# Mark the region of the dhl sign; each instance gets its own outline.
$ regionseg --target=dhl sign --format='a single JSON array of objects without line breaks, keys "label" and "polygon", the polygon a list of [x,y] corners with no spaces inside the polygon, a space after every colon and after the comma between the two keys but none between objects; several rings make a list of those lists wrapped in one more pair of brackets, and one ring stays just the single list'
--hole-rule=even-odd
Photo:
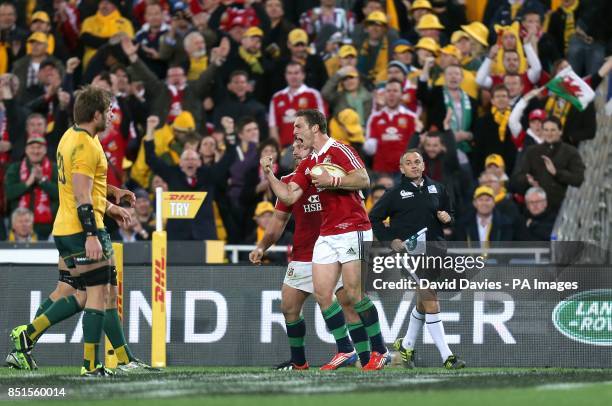
[{"label": "dhl sign", "polygon": [[193,219],[197,213],[206,197],[207,192],[164,192],[162,195],[162,214],[165,219]]},{"label": "dhl sign", "polygon": [[154,303],[165,303],[165,291],[166,285],[165,281],[166,277],[166,267],[165,258],[161,257],[160,259],[156,259],[154,265]]},{"label": "dhl sign", "polygon": [[152,294],[152,334],[151,343],[152,347],[151,358],[151,364],[156,367],[166,367],[166,347],[165,343],[166,331],[166,306],[167,252],[167,237],[165,231],[157,231],[153,233],[152,244]]}]

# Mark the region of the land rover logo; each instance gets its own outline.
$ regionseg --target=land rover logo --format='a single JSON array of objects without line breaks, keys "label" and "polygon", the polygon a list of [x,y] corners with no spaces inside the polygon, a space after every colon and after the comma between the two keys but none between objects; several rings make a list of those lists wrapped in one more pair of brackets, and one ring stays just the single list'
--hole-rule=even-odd
[{"label": "land rover logo", "polygon": [[612,289],[603,289],[584,292],[571,296],[557,304],[553,312],[552,318],[555,326],[562,334],[571,339],[586,344],[605,346],[612,346]]}]

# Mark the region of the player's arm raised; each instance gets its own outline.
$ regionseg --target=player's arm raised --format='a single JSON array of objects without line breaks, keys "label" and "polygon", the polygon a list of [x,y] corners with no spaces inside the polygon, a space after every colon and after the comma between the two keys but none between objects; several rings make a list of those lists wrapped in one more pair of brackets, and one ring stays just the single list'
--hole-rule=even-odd
[{"label": "player's arm raised", "polygon": [[86,256],[96,262],[102,258],[102,248],[97,236],[97,227],[95,219],[92,196],[93,183],[93,179],[86,175],[79,173],[73,173],[72,177],[73,183],[73,187],[77,208],[77,214],[86,235],[86,240],[85,244]]},{"label": "player's arm raised", "polygon": [[275,210],[273,218],[265,230],[265,232],[261,240],[257,243],[256,247],[249,255],[250,261],[254,264],[261,264],[261,260],[266,250],[277,242],[283,233],[290,218],[290,214],[279,210]]},{"label": "player's arm raised", "polygon": [[297,183],[293,182],[287,184],[277,179],[272,170],[273,161],[271,157],[264,157],[259,161],[270,185],[271,189],[281,202],[289,206],[294,204],[302,195],[303,191]]},{"label": "player's arm raised", "polygon": [[349,172],[345,177],[334,177],[324,170],[322,174],[318,175],[311,174],[312,181],[315,186],[319,188],[325,188],[332,187],[336,189],[341,189],[354,191],[357,190],[367,189],[370,183],[369,176],[365,168],[359,168]]}]

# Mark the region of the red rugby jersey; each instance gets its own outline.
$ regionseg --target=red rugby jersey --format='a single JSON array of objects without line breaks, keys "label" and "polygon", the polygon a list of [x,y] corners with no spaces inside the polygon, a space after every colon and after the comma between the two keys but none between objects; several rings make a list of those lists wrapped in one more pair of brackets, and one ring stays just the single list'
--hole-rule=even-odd
[{"label": "red rugby jersey", "polygon": [[371,114],[366,127],[366,136],[377,140],[377,148],[373,160],[373,169],[378,172],[394,173],[399,172],[399,162],[401,155],[406,149],[409,141],[415,130],[415,122],[416,116],[414,113],[403,106],[399,106],[396,110],[392,111],[386,108]]},{"label": "red rugby jersey", "polygon": [[[319,195],[316,188],[311,184],[296,203],[290,206],[285,205],[278,199],[275,208],[280,211],[287,213],[291,213],[294,217],[295,225],[293,240],[292,260],[303,262],[311,262],[312,258],[314,245],[319,235],[321,224],[321,212],[322,208]],[[281,181],[287,184],[291,181],[295,173],[290,174],[282,177]]]},{"label": "red rugby jersey", "polygon": [[269,112],[269,127],[278,127],[279,138],[281,147],[285,147],[293,143],[293,125],[296,118],[296,114],[298,110],[309,109],[317,109],[325,114],[325,106],[321,94],[315,89],[303,85],[294,92],[291,92],[289,87],[275,93],[270,103]]},{"label": "red rugby jersey", "polygon": [[[321,236],[335,235],[355,231],[365,231],[371,229],[371,225],[363,203],[362,194],[358,191],[322,189],[318,191],[322,208],[322,221],[320,233]],[[310,156],[300,162],[291,181],[297,184],[304,191],[308,191],[311,184],[310,170],[318,163],[331,163],[342,167],[347,173],[364,167],[362,160],[352,147],[338,142],[330,138],[318,153],[313,152]]]}]

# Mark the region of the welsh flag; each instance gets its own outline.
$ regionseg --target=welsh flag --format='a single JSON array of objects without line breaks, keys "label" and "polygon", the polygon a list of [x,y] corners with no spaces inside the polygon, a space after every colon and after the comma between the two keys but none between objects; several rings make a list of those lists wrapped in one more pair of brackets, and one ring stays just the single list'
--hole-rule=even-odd
[{"label": "welsh flag", "polygon": [[595,94],[591,87],[574,72],[571,67],[567,67],[558,73],[553,79],[548,82],[546,86],[550,91],[567,100],[579,110],[583,111],[594,98]]}]

